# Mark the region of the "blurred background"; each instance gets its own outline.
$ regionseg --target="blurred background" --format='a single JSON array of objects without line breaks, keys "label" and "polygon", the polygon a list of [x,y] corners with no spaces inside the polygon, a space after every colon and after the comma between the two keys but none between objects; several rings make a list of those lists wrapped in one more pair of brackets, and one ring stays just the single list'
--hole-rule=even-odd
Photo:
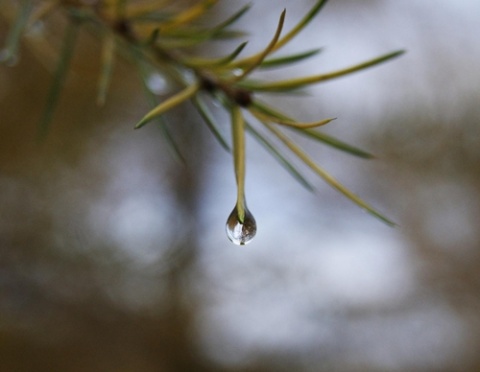
[{"label": "blurred background", "polygon": [[[341,0],[330,1],[307,29],[279,55],[324,46],[323,52],[315,59],[287,70],[293,77],[345,67],[397,49],[407,49],[408,54],[384,65],[309,89],[307,96],[265,96],[266,100],[304,121],[338,116],[324,131],[376,154],[376,160],[365,161],[299,138],[300,143],[318,162],[349,187],[399,224],[391,229],[358,208],[304,169],[317,189],[313,194],[303,189],[251,137],[247,144],[247,198],[258,225],[258,235],[249,246],[235,247],[225,237],[224,224],[234,204],[236,195],[231,156],[218,145],[188,103],[168,115],[169,126],[180,145],[187,164],[180,163],[168,150],[160,129],[153,124],[135,132],[132,126],[149,108],[135,70],[126,60],[117,62],[107,104],[99,109],[95,103],[100,47],[94,35],[82,32],[74,61],[47,139],[39,144],[36,127],[45,103],[57,51],[22,47],[20,60],[12,67],[0,65],[0,371],[480,371],[480,135],[480,46],[478,42],[480,3],[476,0],[447,1]],[[287,7],[286,30],[290,29],[315,2],[258,0],[238,26],[250,32],[246,55],[259,50],[270,39],[282,8]],[[212,23],[240,8],[244,2],[225,0],[211,12]],[[150,88],[161,98],[171,93],[160,77],[152,73]],[[233,46],[222,42],[197,51],[202,55],[220,55]],[[7,21],[0,17],[0,43],[6,39]],[[31,40],[49,29],[39,25],[27,35]],[[228,119],[219,111],[218,116],[228,137]],[[268,78],[285,76],[284,70],[265,73]]]}]

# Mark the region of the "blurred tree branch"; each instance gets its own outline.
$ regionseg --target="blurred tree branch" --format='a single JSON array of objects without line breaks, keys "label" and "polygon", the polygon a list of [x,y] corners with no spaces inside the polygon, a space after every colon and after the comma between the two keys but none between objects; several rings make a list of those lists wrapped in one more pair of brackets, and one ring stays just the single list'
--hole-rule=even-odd
[{"label": "blurred tree branch", "polygon": [[[62,13],[67,21],[52,84],[39,128],[40,136],[47,135],[74,52],[77,30],[81,27],[93,30],[103,44],[97,99],[97,103],[105,104],[116,54],[126,55],[138,68],[144,84],[148,86],[145,66],[166,76],[181,90],[157,105],[136,124],[135,128],[139,128],[156,119],[164,127],[164,113],[188,100],[192,101],[205,123],[224,148],[229,149],[228,141],[223,138],[204,101],[208,99],[216,101],[228,112],[232,112],[232,142],[237,188],[237,198],[234,211],[226,225],[229,238],[237,244],[246,244],[255,236],[256,226],[253,216],[247,208],[244,194],[245,172],[245,145],[243,133],[247,130],[302,184],[311,188],[303,176],[261,132],[256,131],[250,123],[245,122],[245,113],[251,114],[285,145],[285,149],[297,157],[330,185],[359,206],[389,225],[394,225],[391,221],[346,188],[332,176],[320,167],[285,134],[274,126],[286,127],[304,133],[310,138],[351,154],[363,156],[365,152],[335,139],[330,138],[313,128],[327,124],[334,119],[330,118],[308,123],[302,123],[274,108],[268,107],[257,98],[257,94],[280,91],[292,92],[310,85],[350,74],[379,64],[401,55],[404,51],[396,51],[353,66],[322,74],[270,82],[250,80],[251,73],[265,67],[283,67],[311,57],[318,53],[319,49],[275,58],[269,57],[290,42],[316,17],[327,1],[318,0],[307,14],[289,32],[282,34],[286,11],[282,12],[270,42],[264,49],[248,57],[237,59],[247,42],[241,42],[231,53],[219,58],[201,58],[191,54],[190,47],[221,39],[233,39],[243,36],[243,32],[232,30],[231,26],[248,11],[249,5],[243,7],[221,23],[209,28],[196,25],[196,21],[218,2],[218,0],[203,0],[183,7],[173,1],[79,0],[47,0],[41,1],[25,0],[2,11],[8,16],[12,14],[12,25],[0,58],[7,64],[13,64],[17,58],[20,40],[23,33],[40,22],[45,22],[57,12]],[[165,137],[175,153],[179,154],[178,147],[165,127]]]}]

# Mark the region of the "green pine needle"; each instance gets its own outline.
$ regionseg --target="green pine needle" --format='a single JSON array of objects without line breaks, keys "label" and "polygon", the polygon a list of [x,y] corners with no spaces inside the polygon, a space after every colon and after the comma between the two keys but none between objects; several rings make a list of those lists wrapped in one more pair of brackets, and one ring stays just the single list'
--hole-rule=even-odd
[{"label": "green pine needle", "polygon": [[235,105],[231,107],[232,135],[234,164],[237,187],[237,209],[238,219],[240,223],[244,223],[245,213],[245,122],[240,107]]},{"label": "green pine needle", "polygon": [[199,89],[199,84],[193,84],[161,103],[149,112],[135,125],[135,129],[139,129],[157,117],[158,117],[171,109],[176,106],[192,97]]},{"label": "green pine needle", "polygon": [[39,124],[39,136],[41,139],[48,134],[49,127],[63,87],[65,82],[71,60],[76,42],[79,27],[79,23],[75,21],[71,21],[67,26],[56,69],[55,70],[53,81],[48,94],[44,111]]},{"label": "green pine needle", "polygon": [[222,66],[227,64],[232,61],[240,54],[247,44],[249,42],[243,42],[231,53],[227,56],[215,59],[208,59],[196,57],[187,57],[182,61],[185,65],[193,67],[206,67],[213,68],[217,66]]},{"label": "green pine needle", "polygon": [[373,59],[347,68],[328,73],[280,81],[272,82],[255,82],[243,81],[238,84],[245,88],[258,92],[280,91],[287,90],[298,89],[311,84],[322,82],[354,73],[385,62],[395,58],[403,54],[406,51],[400,50]]},{"label": "green pine needle", "polygon": [[[156,118],[159,127],[162,133],[163,137],[167,144],[168,148],[174,159],[176,159],[180,163],[184,165],[186,164],[185,158],[167,126],[167,124],[163,116],[160,116]],[[133,53],[134,60],[141,80],[143,89],[146,97],[152,107],[155,107],[157,104],[156,98],[149,88],[147,83],[148,77],[148,73],[143,60],[139,58],[138,53]]]},{"label": "green pine needle", "polygon": [[102,62],[101,71],[98,84],[97,101],[97,105],[102,106],[105,104],[109,85],[111,80],[113,70],[115,51],[115,39],[113,35],[107,32],[103,43],[102,58]]},{"label": "green pine needle", "polygon": [[313,187],[306,179],[296,168],[290,161],[285,158],[281,153],[266,137],[258,131],[250,124],[246,121],[246,129],[253,137],[256,140],[283,166],[294,179],[300,183],[303,187],[309,191],[314,191]]},{"label": "green pine needle", "polygon": [[376,210],[371,206],[349,190],[339,182],[332,176],[313,161],[301,148],[296,145],[278,129],[274,127],[274,125],[267,123],[263,124],[278,138],[300,159],[331,186],[344,195],[353,202],[383,222],[391,226],[395,226],[395,223]]},{"label": "green pine needle", "polygon": [[334,148],[358,157],[366,159],[370,159],[374,158],[374,155],[359,148],[339,140],[335,138],[317,130],[311,129],[307,129],[301,130],[294,128],[299,133],[313,139],[321,142]]},{"label": "green pine needle", "polygon": [[259,67],[263,69],[272,68],[277,68],[285,66],[283,65],[288,65],[302,61],[307,59],[318,54],[323,49],[319,48],[304,52],[290,55],[282,57],[274,58],[263,61]]},{"label": "green pine needle", "polygon": [[212,116],[209,112],[206,106],[203,102],[198,95],[193,97],[191,101],[207,126],[219,143],[227,152],[231,152],[231,148],[218,129],[218,127],[214,120]]},{"label": "green pine needle", "polygon": [[[374,157],[373,155],[359,148],[346,143],[324,133],[317,130],[313,129],[291,128],[301,134],[309,137],[313,139],[321,142],[334,148],[345,152],[358,157],[369,159]],[[253,107],[263,113],[272,117],[282,120],[292,121],[293,120],[284,114],[276,110],[264,103],[258,100],[254,100]]]},{"label": "green pine needle", "polygon": [[23,0],[19,8],[19,13],[16,18],[14,23],[10,29],[7,36],[5,48],[0,52],[0,61],[9,64],[13,64],[16,60],[20,42],[20,39],[25,28],[27,24],[32,10],[33,4],[33,0]]}]

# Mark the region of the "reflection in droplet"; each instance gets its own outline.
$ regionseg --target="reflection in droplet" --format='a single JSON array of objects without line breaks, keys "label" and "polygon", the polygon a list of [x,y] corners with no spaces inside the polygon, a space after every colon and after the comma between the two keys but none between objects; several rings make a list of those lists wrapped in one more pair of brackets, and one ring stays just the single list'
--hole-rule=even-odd
[{"label": "reflection in droplet", "polygon": [[227,220],[226,227],[226,232],[229,239],[235,244],[240,245],[244,245],[248,243],[253,239],[256,234],[257,228],[255,219],[249,210],[245,206],[245,214],[243,223],[239,222],[237,207],[235,207],[229,216]]}]

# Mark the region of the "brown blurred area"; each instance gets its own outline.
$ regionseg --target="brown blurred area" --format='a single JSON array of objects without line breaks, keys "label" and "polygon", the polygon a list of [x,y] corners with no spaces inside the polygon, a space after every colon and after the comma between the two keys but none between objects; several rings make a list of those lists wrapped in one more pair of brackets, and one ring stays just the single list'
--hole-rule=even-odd
[{"label": "brown blurred area", "polygon": [[[133,69],[122,60],[117,64],[109,102],[105,108],[98,108],[95,102],[100,50],[93,36],[83,31],[76,47],[74,61],[47,139],[39,140],[37,127],[45,102],[51,79],[52,59],[39,60],[33,51],[23,46],[18,64],[13,67],[1,66],[0,76],[0,211],[0,371],[139,371],[212,370],[195,348],[191,334],[195,299],[187,295],[183,284],[194,262],[196,248],[194,220],[197,191],[201,182],[202,147],[195,129],[183,130],[181,142],[190,149],[188,166],[179,166],[168,153],[158,130],[144,135],[133,132],[133,123],[147,106],[143,100],[141,86]],[[108,208],[123,200],[127,186],[119,185],[109,192],[106,187],[110,175],[107,162],[113,160],[106,155],[114,146],[130,146],[130,167],[142,162],[149,165],[150,179],[136,179],[135,192],[141,195],[148,188],[161,194],[160,183],[169,190],[168,197],[175,214],[166,226],[158,226],[154,238],[160,242],[163,256],[146,265],[136,264],[116,250],[115,243],[103,234],[102,227],[89,224],[91,211],[105,193],[109,194],[105,213],[106,225],[110,217]],[[188,120],[188,113],[178,112],[172,122]],[[7,25],[2,23],[0,29],[1,40],[5,38]],[[127,292],[139,300],[126,300]],[[149,151],[135,151],[144,147]]]},{"label": "brown blurred area", "polygon": [[[221,199],[222,190],[212,188],[210,179],[220,158],[232,159],[220,152],[204,128],[192,124],[201,119],[185,105],[169,116],[169,126],[182,148],[187,164],[180,164],[168,150],[160,130],[155,125],[133,132],[133,124],[149,109],[135,71],[125,59],[117,62],[106,106],[98,109],[95,102],[100,48],[93,34],[82,32],[68,79],[47,138],[38,142],[37,128],[51,80],[51,62],[23,44],[19,61],[14,67],[0,65],[0,371],[443,371],[476,371],[480,369],[480,230],[477,225],[480,220],[480,74],[476,66],[480,51],[468,38],[453,39],[471,10],[463,8],[449,18],[459,29],[442,29],[450,38],[433,38],[428,30],[408,38],[391,24],[403,22],[406,30],[419,22],[422,31],[447,22],[440,11],[424,14],[409,10],[402,13],[410,18],[395,18],[385,3],[370,0],[364,8],[350,1],[330,3],[321,19],[335,19],[317,26],[332,30],[321,41],[329,43],[333,53],[354,44],[336,45],[327,38],[350,26],[371,24],[376,15],[383,14],[382,24],[401,41],[412,41],[409,54],[397,67],[378,74],[367,105],[361,98],[339,110],[344,122],[369,121],[364,130],[355,129],[358,140],[382,156],[379,161],[360,166],[366,174],[352,176],[352,189],[363,191],[369,200],[385,200],[400,226],[378,244],[387,250],[397,245],[409,258],[398,266],[413,283],[405,292],[400,284],[383,299],[368,302],[369,289],[354,285],[363,281],[346,276],[361,302],[342,302],[341,281],[325,280],[331,262],[310,250],[329,250],[320,245],[331,230],[337,238],[330,242],[332,252],[358,249],[347,236],[363,230],[372,236],[386,228],[363,220],[347,220],[352,209],[328,194],[327,198],[299,194],[297,216],[333,204],[339,215],[319,220],[305,218],[269,229],[268,224],[281,224],[284,218],[275,205],[265,206],[265,231],[282,231],[254,247],[256,254],[231,248],[223,235],[223,226],[213,227],[203,210],[208,192]],[[389,39],[377,29],[369,33],[363,29],[357,33],[378,40],[384,52]],[[386,271],[366,283],[388,282],[394,271]],[[5,38],[8,24],[0,17],[0,44]],[[293,239],[296,230],[319,246]],[[365,264],[366,275],[374,271],[375,258]],[[308,9],[312,2],[304,1],[292,14]],[[211,206],[229,213],[233,204]],[[339,83],[342,89],[359,90],[348,86],[349,77]],[[364,82],[374,81],[375,73],[368,72]],[[270,2],[258,1],[259,10],[269,6]],[[342,102],[342,95],[324,98]],[[59,29],[53,31],[53,45],[57,40]],[[219,178],[234,178],[232,171]],[[258,151],[254,159],[268,156]],[[350,276],[359,263],[354,260]],[[282,196],[293,194],[288,187]]]}]

